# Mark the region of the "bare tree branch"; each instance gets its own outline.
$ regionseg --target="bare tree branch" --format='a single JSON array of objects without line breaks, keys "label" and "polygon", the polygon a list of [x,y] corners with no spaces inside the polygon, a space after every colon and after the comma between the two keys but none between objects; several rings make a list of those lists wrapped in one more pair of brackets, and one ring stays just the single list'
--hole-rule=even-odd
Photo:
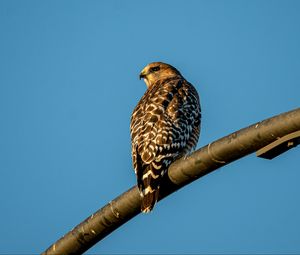
[{"label": "bare tree branch", "polygon": [[[171,165],[168,171],[168,175],[165,179],[161,189],[160,200],[191,182],[225,165],[249,154],[254,152],[263,147],[286,135],[300,130],[300,108],[276,116],[257,123],[233,133],[209,144],[196,151],[187,158],[178,160]],[[141,201],[137,186],[135,186],[124,193],[93,214],[60,239],[46,250],[43,254],[47,255],[54,254],[80,254],[86,251],[95,244],[135,216],[140,213],[140,205]]]}]

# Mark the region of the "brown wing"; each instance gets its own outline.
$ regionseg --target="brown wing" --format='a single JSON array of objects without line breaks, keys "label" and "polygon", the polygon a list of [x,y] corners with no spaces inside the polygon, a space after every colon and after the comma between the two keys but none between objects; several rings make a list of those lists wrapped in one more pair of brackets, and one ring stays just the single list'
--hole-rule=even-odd
[{"label": "brown wing", "polygon": [[145,188],[142,184],[142,178],[146,169],[149,164],[153,166],[151,171],[157,170],[152,174],[155,176],[164,174],[170,164],[177,158],[189,152],[196,144],[199,136],[200,126],[200,108],[198,95],[194,87],[183,79],[169,79],[161,80],[148,89],[148,90],[142,98],[132,114],[131,122],[132,156],[134,168],[137,175],[138,182],[141,189]]}]

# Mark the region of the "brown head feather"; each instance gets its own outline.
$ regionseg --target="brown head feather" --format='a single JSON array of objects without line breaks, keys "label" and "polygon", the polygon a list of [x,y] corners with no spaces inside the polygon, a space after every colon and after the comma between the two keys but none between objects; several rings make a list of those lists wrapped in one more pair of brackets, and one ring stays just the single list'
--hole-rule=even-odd
[{"label": "brown head feather", "polygon": [[182,78],[182,77],[179,71],[174,67],[168,64],[161,62],[154,62],[149,64],[141,71],[140,75],[140,79],[142,79],[143,78],[148,88],[159,80],[164,79],[167,77],[169,78],[178,76],[178,78]]}]

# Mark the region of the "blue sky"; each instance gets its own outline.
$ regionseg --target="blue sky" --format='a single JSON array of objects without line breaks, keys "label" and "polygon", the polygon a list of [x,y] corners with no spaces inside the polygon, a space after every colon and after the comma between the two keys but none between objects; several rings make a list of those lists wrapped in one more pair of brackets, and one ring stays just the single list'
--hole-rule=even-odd
[{"label": "blue sky", "polygon": [[[268,117],[299,107],[300,96],[300,1],[157,1],[2,1],[0,3],[0,119],[0,194],[1,204],[0,253],[39,253],[96,210],[135,184],[135,178],[131,163],[129,125],[131,112],[147,88],[138,78],[139,71],[151,61],[163,61],[174,65],[199,91],[203,113],[202,131],[198,147]],[[264,160],[251,155],[210,174],[186,187],[159,203],[151,215],[139,215],[92,248],[88,253],[274,253],[300,253],[300,164],[299,149],[297,148],[271,161]]]}]

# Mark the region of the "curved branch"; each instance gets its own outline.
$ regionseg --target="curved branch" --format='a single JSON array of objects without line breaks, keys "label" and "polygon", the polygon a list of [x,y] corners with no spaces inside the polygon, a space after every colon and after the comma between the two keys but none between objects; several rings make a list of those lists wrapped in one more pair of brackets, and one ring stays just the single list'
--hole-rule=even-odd
[{"label": "curved branch", "polygon": [[[168,175],[165,179],[160,192],[160,200],[191,182],[229,163],[256,151],[281,137],[300,130],[300,108],[276,116],[257,123],[226,136],[207,145],[196,151],[187,158],[178,160],[171,165],[168,171]],[[86,251],[95,244],[135,216],[140,213],[140,205],[141,201],[137,186],[135,186],[124,193],[93,214],[48,248],[43,254],[80,254]]]}]

